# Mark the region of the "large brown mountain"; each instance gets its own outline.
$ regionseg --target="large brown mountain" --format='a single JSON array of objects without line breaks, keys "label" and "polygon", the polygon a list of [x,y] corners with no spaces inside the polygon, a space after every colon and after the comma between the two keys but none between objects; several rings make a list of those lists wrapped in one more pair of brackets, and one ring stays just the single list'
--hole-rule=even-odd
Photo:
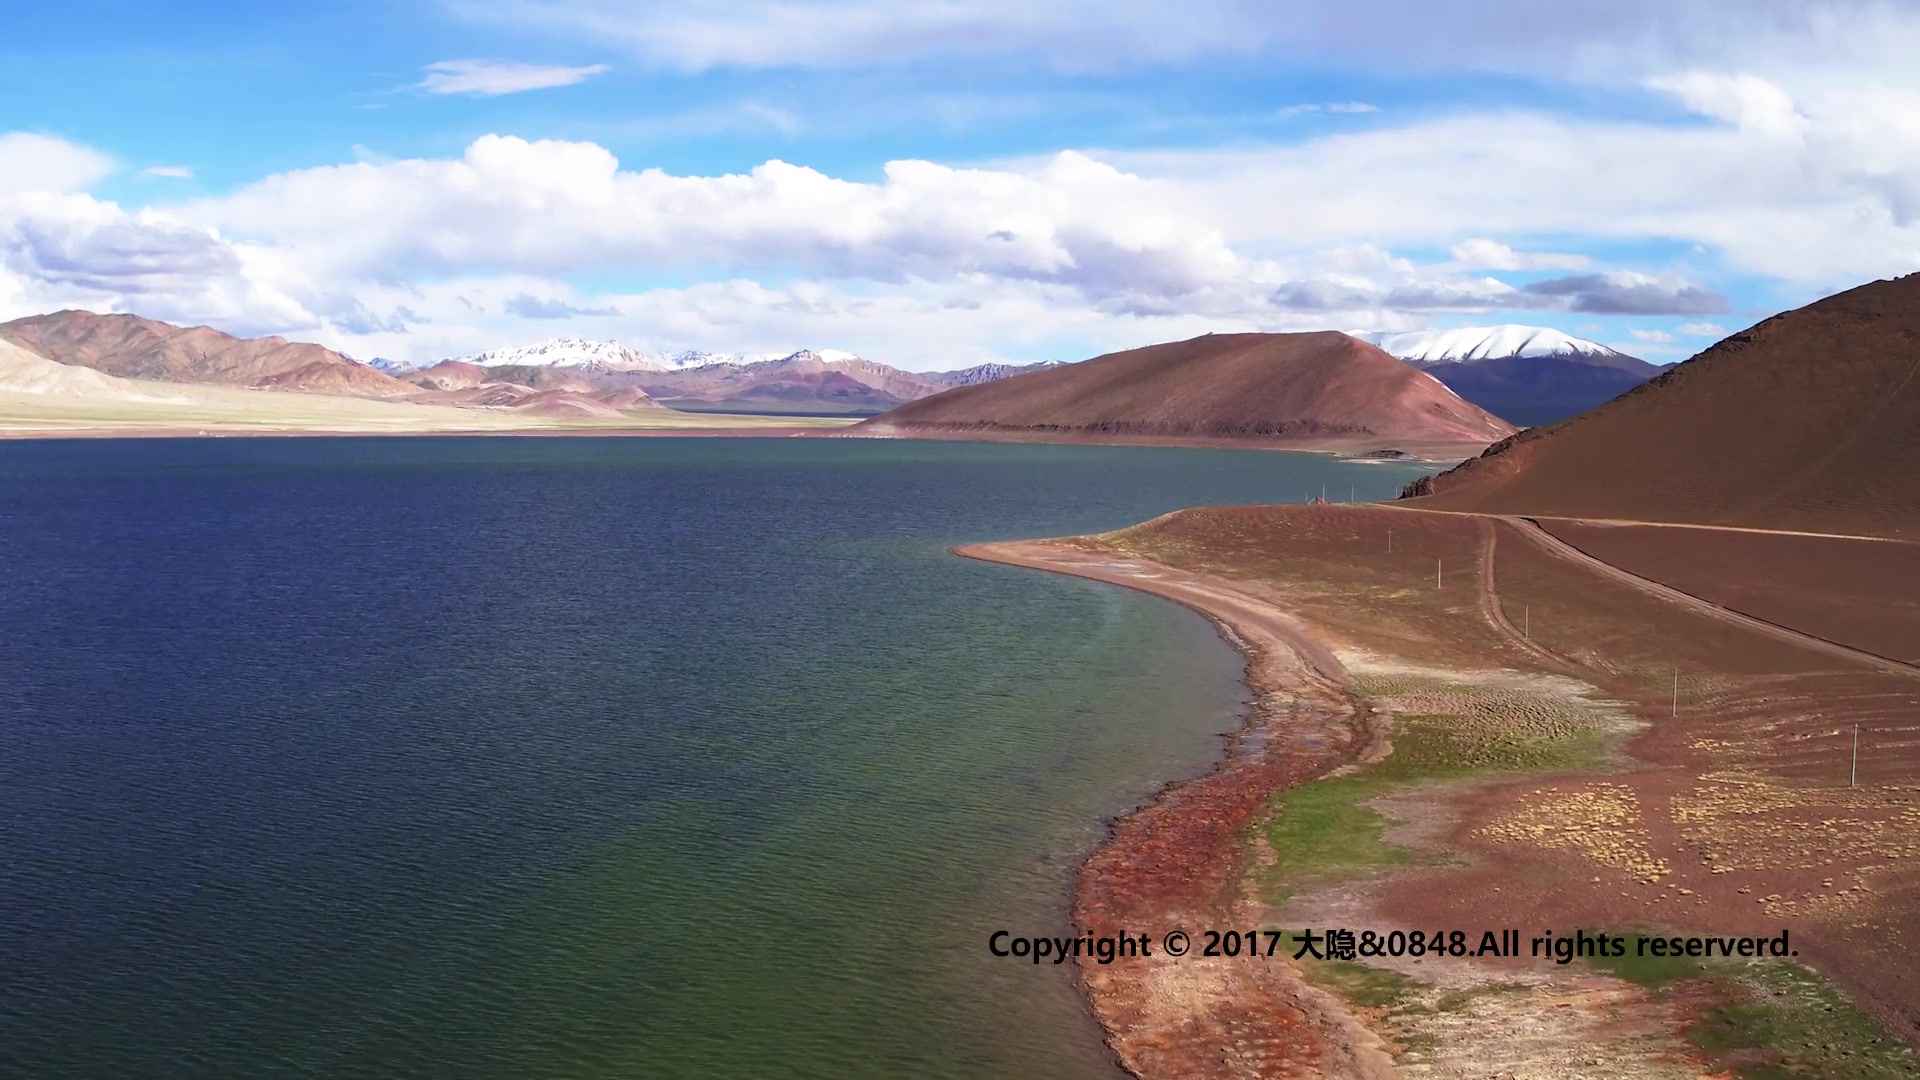
[{"label": "large brown mountain", "polygon": [[1438,382],[1374,346],[1337,332],[1214,335],[1111,354],[976,385],[960,387],[911,403],[855,427],[855,434],[1104,441],[1243,441],[1302,446],[1416,445],[1482,446],[1514,432],[1509,425],[1457,397]]},{"label": "large brown mountain", "polygon": [[1711,524],[1908,537],[1920,536],[1920,274],[1864,285],[1767,320],[1725,340],[1604,406],[1555,425],[1528,430],[1445,473],[1411,486],[1408,494],[1435,508],[1536,515]]},{"label": "large brown mountain", "polygon": [[122,377],[173,382],[253,387],[348,396],[395,397],[415,390],[382,372],[317,345],[291,342],[279,337],[241,339],[204,326],[185,328],[128,314],[101,315],[76,309],[0,323],[0,334],[62,363],[86,367]]}]

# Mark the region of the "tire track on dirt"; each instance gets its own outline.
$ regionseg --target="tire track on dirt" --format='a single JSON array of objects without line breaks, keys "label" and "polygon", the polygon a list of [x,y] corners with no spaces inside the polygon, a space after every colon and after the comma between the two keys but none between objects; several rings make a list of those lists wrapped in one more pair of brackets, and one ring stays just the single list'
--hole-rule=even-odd
[{"label": "tire track on dirt", "polygon": [[1491,519],[1506,522],[1528,540],[1557,557],[1585,567],[1610,579],[1655,596],[1669,600],[1710,616],[1766,635],[1780,641],[1801,646],[1828,656],[1865,665],[1887,673],[1920,679],[1920,667],[1777,624],[1716,604],[1649,578],[1645,578],[1593,556],[1553,535],[1532,518],[1496,516]]},{"label": "tire track on dirt", "polygon": [[1482,534],[1481,555],[1481,581],[1480,598],[1483,612],[1490,622],[1516,645],[1536,658],[1563,671],[1579,671],[1579,666],[1567,658],[1531,641],[1530,636],[1512,624],[1505,612],[1499,597],[1495,569],[1495,555],[1499,525],[1495,519],[1482,518],[1480,525]]}]

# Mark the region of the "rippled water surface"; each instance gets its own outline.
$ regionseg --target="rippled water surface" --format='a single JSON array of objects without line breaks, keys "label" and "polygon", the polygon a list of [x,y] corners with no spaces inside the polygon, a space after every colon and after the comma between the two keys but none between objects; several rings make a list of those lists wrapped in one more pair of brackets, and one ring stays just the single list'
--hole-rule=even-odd
[{"label": "rippled water surface", "polygon": [[990,932],[1062,928],[1072,871],[1110,816],[1213,761],[1240,700],[1238,661],[1197,615],[1120,589],[950,557],[953,542],[1115,528],[1191,503],[1297,501],[1305,490],[1385,498],[1413,471],[1259,452],[803,440],[254,439],[0,442],[0,1077],[1108,1077],[1113,1074],[1065,969],[1034,969],[986,955]]}]

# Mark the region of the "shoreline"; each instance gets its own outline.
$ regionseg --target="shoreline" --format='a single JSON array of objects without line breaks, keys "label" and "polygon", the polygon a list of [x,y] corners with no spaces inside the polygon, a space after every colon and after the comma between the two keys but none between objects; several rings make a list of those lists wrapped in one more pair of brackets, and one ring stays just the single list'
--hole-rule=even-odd
[{"label": "shoreline", "polygon": [[[1761,935],[1792,929],[1804,960],[1639,977],[1605,964],[1540,968],[1517,953],[1364,962],[1352,971],[1278,962],[1233,968],[1191,956],[1078,968],[1082,989],[1118,1063],[1135,1076],[1283,1075],[1392,1076],[1397,1062],[1447,1080],[1501,1074],[1680,1079],[1747,1060],[1818,1058],[1826,1065],[1911,1061],[1912,1004],[1895,970],[1864,959],[1920,930],[1898,897],[1912,894],[1920,851],[1899,759],[1909,746],[1881,738],[1857,789],[1835,734],[1856,718],[1871,731],[1890,697],[1911,697],[1911,677],[1843,647],[1811,648],[1804,632],[1753,620],[1631,571],[1608,572],[1534,537],[1530,522],[1396,507],[1273,506],[1181,510],[1109,534],[957,546],[959,556],[1107,582],[1166,598],[1203,615],[1244,658],[1252,703],[1211,772],[1165,785],[1145,804],[1113,820],[1076,878],[1071,923],[1081,934],[1284,926],[1476,927],[1494,910],[1508,926],[1586,926],[1628,932]],[[1595,1071],[1622,1038],[1621,1065]],[[1378,544],[1390,524],[1402,544]]]},{"label": "shoreline", "polygon": [[616,426],[568,428],[558,427],[374,430],[330,428],[185,428],[160,426],[117,428],[28,429],[14,428],[0,429],[0,440],[49,440],[163,438],[188,439],[238,438],[467,437],[565,437],[576,436],[610,438],[679,437],[721,438],[730,437],[792,438],[818,435],[835,427],[771,426],[762,427],[740,426],[630,428]]},{"label": "shoreline", "polygon": [[[1115,819],[1076,873],[1071,914],[1075,931],[1102,934],[1243,925],[1258,909],[1240,892],[1249,852],[1243,838],[1273,793],[1384,757],[1391,749],[1387,714],[1354,691],[1335,653],[1288,613],[1212,579],[1159,564],[1145,565],[1074,547],[1071,538],[973,543],[949,549],[960,557],[1100,581],[1170,600],[1204,617],[1245,662],[1242,681],[1251,698],[1218,761],[1201,776],[1165,783],[1147,802]],[[1079,965],[1081,989],[1119,1065],[1134,1076],[1191,1075],[1252,1052],[1264,1068],[1305,1067],[1344,1076],[1393,1076],[1392,1059],[1382,1043],[1338,999],[1298,978],[1285,965],[1157,956],[1141,965]],[[1171,1016],[1161,1003],[1171,993],[1200,1005]]]},{"label": "shoreline", "polygon": [[[1478,454],[1478,446],[1345,440],[1285,442],[1237,438],[1093,436],[1006,437],[977,432],[956,433],[872,434],[855,432],[859,417],[836,423],[837,418],[806,417],[811,423],[724,424],[677,426],[582,425],[578,426],[497,426],[432,428],[220,426],[214,425],[143,424],[74,427],[0,426],[0,441],[157,438],[299,437],[540,437],[577,436],[615,438],[676,437],[720,438],[737,437],[855,439],[870,441],[954,442],[976,443],[1267,451],[1315,454],[1354,464],[1448,467]],[[1371,456],[1380,450],[1400,450],[1405,456],[1387,457]],[[781,418],[752,416],[750,420],[777,420]]]},{"label": "shoreline", "polygon": [[[1073,431],[1062,432],[980,428],[864,428],[864,422],[844,428],[820,430],[821,437],[879,440],[1153,447],[1195,449],[1239,449],[1322,454],[1345,461],[1388,464],[1454,465],[1478,456],[1490,443],[1469,443],[1427,439],[1390,439],[1355,436],[1309,439],[1183,435],[1164,436]],[[1389,458],[1367,456],[1386,450],[1400,450],[1408,456]]]}]

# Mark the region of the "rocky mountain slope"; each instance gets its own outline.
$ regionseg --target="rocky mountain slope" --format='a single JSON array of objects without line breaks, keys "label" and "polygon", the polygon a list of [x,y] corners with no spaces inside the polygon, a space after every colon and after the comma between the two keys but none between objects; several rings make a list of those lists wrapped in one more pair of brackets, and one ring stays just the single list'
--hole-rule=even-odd
[{"label": "rocky mountain slope", "polygon": [[1920,274],[1868,284],[1774,317],[1730,337],[1609,403],[1561,423],[1529,430],[1491,447],[1482,455],[1408,490],[1436,507],[1518,514],[1700,523],[1920,538],[1920,294]]},{"label": "rocky mountain slope", "polygon": [[359,397],[399,397],[414,389],[384,372],[317,345],[291,342],[277,336],[244,340],[204,326],[185,328],[128,314],[104,314],[67,310],[0,324],[0,334],[60,363],[82,366],[121,377],[171,382],[251,387]]}]

